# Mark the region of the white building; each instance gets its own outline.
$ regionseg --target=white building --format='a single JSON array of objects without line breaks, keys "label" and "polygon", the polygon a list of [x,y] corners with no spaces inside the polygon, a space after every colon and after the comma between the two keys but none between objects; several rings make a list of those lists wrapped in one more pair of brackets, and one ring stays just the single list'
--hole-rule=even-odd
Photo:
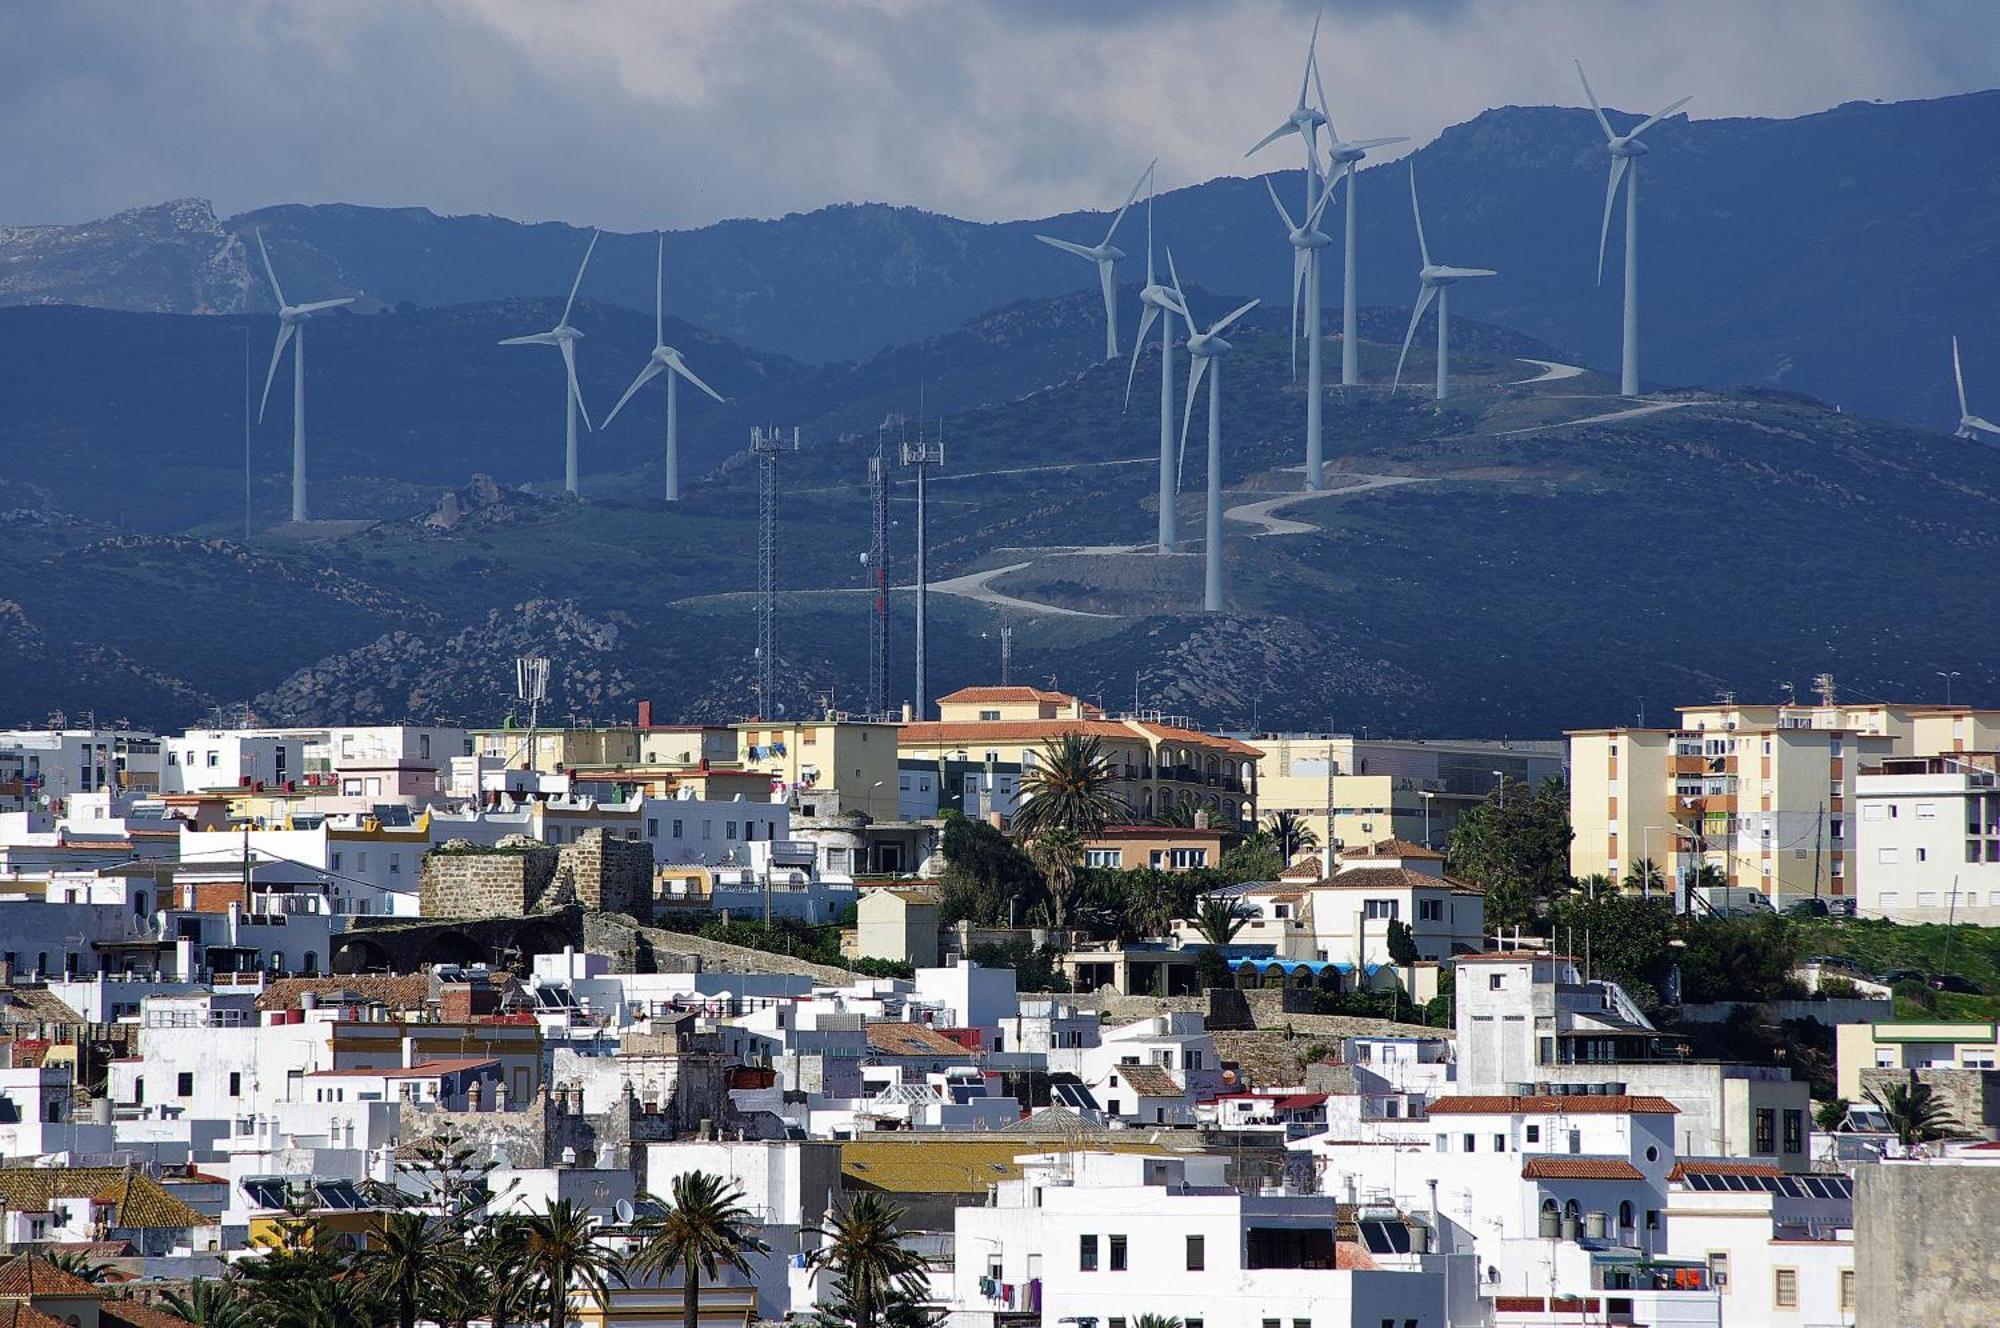
[{"label": "white building", "polygon": [[1174,1012],[1099,1031],[1098,1040],[1076,1048],[1049,1051],[1049,1070],[1075,1073],[1107,1116],[1135,1124],[1192,1125],[1195,1121],[1194,1103],[1218,1096],[1224,1089],[1219,1053],[1200,1013]]},{"label": "white building", "polygon": [[78,793],[116,787],[118,742],[122,734],[114,731],[94,729],[0,730],[0,754],[5,756],[4,768],[11,774],[17,768],[25,788],[26,799],[31,802],[46,797],[51,804],[65,801]]},{"label": "white building", "polygon": [[1856,774],[1856,909],[1859,915],[1907,923],[1967,923],[1977,926],[2000,925],[2000,782],[1993,753],[1957,756],[1891,757]]},{"label": "white building", "polygon": [[[978,1328],[1019,1312],[1038,1313],[1043,1324],[1124,1325],[1150,1313],[1199,1328],[1378,1328],[1439,1328],[1446,1323],[1444,1260],[1416,1249],[1423,1232],[1397,1223],[1401,1236],[1384,1229],[1379,1251],[1360,1240],[1337,1239],[1340,1216],[1334,1199],[1317,1195],[1240,1193],[1224,1181],[1224,1157],[1077,1152],[1022,1157],[1023,1176],[997,1182],[989,1206],[957,1208],[949,1305],[954,1328]],[[1477,1321],[1471,1262],[1459,1259],[1457,1323]]]},{"label": "white building", "polygon": [[228,730],[190,730],[179,736],[162,739],[161,794],[181,794],[265,786],[278,791],[304,780],[308,735]]},{"label": "white building", "polygon": [[[1442,855],[1413,843],[1387,839],[1367,849],[1341,854],[1331,875],[1324,874],[1319,854],[1304,859],[1276,883],[1243,891],[1238,904],[1250,921],[1236,939],[1241,943],[1271,943],[1278,958],[1329,961],[1349,972],[1366,974],[1391,963],[1388,938],[1392,922],[1408,926],[1420,958],[1435,960],[1478,948],[1484,934],[1484,896],[1479,890],[1444,876]],[[1190,926],[1182,926],[1183,941],[1200,939]]]},{"label": "white building", "polygon": [[1766,1164],[1726,1161],[1686,1161],[1672,1172],[1665,1222],[1669,1253],[1677,1260],[1701,1262],[1719,1296],[1724,1328],[1817,1328],[1855,1323],[1856,1289],[1851,1177],[1838,1173],[1788,1174]]}]

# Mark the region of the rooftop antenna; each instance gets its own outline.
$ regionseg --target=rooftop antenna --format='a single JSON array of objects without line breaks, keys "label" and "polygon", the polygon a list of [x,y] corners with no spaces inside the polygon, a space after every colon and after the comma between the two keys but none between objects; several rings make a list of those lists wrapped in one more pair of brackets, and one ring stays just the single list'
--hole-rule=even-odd
[{"label": "rooftop antenna", "polygon": [[1822,672],[1814,676],[1812,687],[1818,696],[1822,707],[1833,708],[1837,705],[1835,680],[1831,672]]},{"label": "rooftop antenna", "polygon": [[915,671],[915,716],[920,720],[928,718],[927,665],[927,604],[928,582],[927,553],[927,472],[933,466],[943,466],[945,462],[945,445],[941,436],[934,444],[925,440],[920,414],[914,446],[905,440],[901,458],[903,465],[915,467],[917,494]]},{"label": "rooftop antenna", "polygon": [[784,448],[780,430],[752,428],[751,450],[759,467],[758,612],[757,681],[759,718],[771,718],[775,673],[774,643],[776,591],[777,455]]},{"label": "rooftop antenna", "polygon": [[546,657],[517,657],[517,699],[526,704],[529,710],[529,768],[534,769],[538,754],[536,740],[540,705],[547,700],[550,662]]},{"label": "rooftop antenna", "polygon": [[867,465],[871,505],[871,546],[863,560],[873,595],[872,616],[869,626],[869,663],[868,704],[871,715],[884,717],[889,711],[890,618],[888,589],[889,547],[889,462],[886,447],[886,430],[894,417],[886,417],[878,428],[875,450]]},{"label": "rooftop antenna", "polygon": [[1011,684],[1011,665],[1014,629],[1011,625],[1003,624],[1000,629],[1001,661],[1001,685],[1006,686]]}]

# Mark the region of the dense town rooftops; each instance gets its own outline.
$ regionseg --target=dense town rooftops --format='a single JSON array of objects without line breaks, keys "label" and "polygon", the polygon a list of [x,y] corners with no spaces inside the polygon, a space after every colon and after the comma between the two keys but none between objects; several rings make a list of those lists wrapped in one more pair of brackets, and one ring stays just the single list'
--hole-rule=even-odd
[{"label": "dense town rooftops", "polygon": [[1451,1095],[1438,1098],[1427,1107],[1428,1115],[1469,1114],[1679,1114],[1679,1109],[1665,1097],[1651,1095],[1608,1094],[1533,1095],[1501,1095]]},{"label": "dense town rooftops", "polygon": [[58,1267],[45,1257],[36,1253],[22,1253],[0,1264],[0,1297],[47,1298],[100,1298],[106,1294],[100,1287]]},{"label": "dense town rooftops", "polygon": [[1110,1071],[1121,1080],[1123,1085],[1145,1097],[1179,1097],[1183,1090],[1163,1067],[1148,1065],[1118,1065]]},{"label": "dense town rooftops", "polygon": [[127,1168],[109,1167],[40,1167],[32,1168],[0,1168],[0,1207],[18,1212],[47,1213],[58,1199],[86,1199],[115,1208],[108,1225],[117,1229],[175,1229],[213,1225],[213,1221],[172,1196],[153,1178]]}]

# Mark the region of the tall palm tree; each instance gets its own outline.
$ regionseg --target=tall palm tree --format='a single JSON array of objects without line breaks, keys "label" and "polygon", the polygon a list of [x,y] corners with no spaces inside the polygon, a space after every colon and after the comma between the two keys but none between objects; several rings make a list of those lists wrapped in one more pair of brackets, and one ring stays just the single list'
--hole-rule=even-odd
[{"label": "tall palm tree", "polygon": [[1100,738],[1069,732],[1047,742],[1034,766],[1023,771],[1019,783],[1020,801],[1012,822],[1018,837],[1030,840],[1052,829],[1069,830],[1087,838],[1095,835],[1116,818],[1129,814],[1124,803],[1113,791],[1114,778]]},{"label": "tall palm tree", "polygon": [[1211,897],[1202,899],[1191,921],[1196,931],[1211,945],[1225,946],[1231,943],[1236,935],[1247,925],[1248,919],[1238,912],[1233,900]]},{"label": "tall palm tree", "polygon": [[1123,897],[1122,917],[1132,934],[1143,937],[1161,936],[1167,932],[1175,918],[1187,916],[1192,904],[1192,889],[1175,874],[1156,870],[1142,870],[1122,874],[1130,878]]},{"label": "tall palm tree", "polygon": [[[468,1248],[468,1257],[451,1299],[465,1303],[455,1307],[455,1314],[462,1319],[485,1317],[492,1328],[506,1328],[517,1319],[524,1307],[532,1303],[532,1286],[523,1268],[525,1219],[512,1215],[490,1217],[474,1229]],[[463,1328],[462,1321],[453,1328]]]},{"label": "tall palm tree", "polygon": [[1317,834],[1298,813],[1290,810],[1272,811],[1265,819],[1264,826],[1277,850],[1288,866],[1297,855],[1315,850],[1319,845]]},{"label": "tall palm tree", "polygon": [[392,1309],[398,1328],[415,1328],[421,1311],[431,1309],[452,1284],[454,1269],[467,1257],[463,1237],[453,1225],[440,1218],[417,1211],[397,1211],[389,1213],[377,1238],[358,1254],[354,1263],[363,1289]]},{"label": "tall palm tree", "polygon": [[1153,819],[1154,824],[1175,828],[1194,828],[1196,819],[1202,808],[1191,800],[1185,800],[1168,805],[1163,805]]},{"label": "tall palm tree", "polygon": [[1028,841],[1027,849],[1030,860],[1041,874],[1049,894],[1050,922],[1059,930],[1065,925],[1075,893],[1077,870],[1083,856],[1084,839],[1077,830],[1052,825]]},{"label": "tall palm tree", "polygon": [[254,1328],[248,1305],[229,1281],[195,1277],[184,1294],[176,1290],[166,1292],[162,1299],[166,1309],[175,1316],[199,1328]]},{"label": "tall palm tree", "polygon": [[897,1304],[921,1301],[926,1295],[923,1258],[902,1244],[896,1228],[904,1213],[875,1194],[863,1192],[831,1220],[828,1226],[817,1231],[826,1242],[807,1257],[815,1272],[830,1269],[838,1279],[839,1294],[855,1328],[877,1328],[880,1316]]},{"label": "tall palm tree", "polygon": [[1144,1313],[1131,1320],[1134,1328],[1183,1328],[1183,1322],[1178,1316],[1166,1316],[1150,1313]]},{"label": "tall palm tree", "polygon": [[1625,888],[1648,893],[1665,892],[1667,884],[1663,871],[1649,856],[1630,862],[1622,883]]},{"label": "tall palm tree", "polygon": [[53,1252],[45,1256],[52,1265],[86,1282],[101,1283],[112,1270],[109,1264],[95,1258],[85,1249],[72,1249]]},{"label": "tall palm tree", "polygon": [[1938,1098],[1932,1085],[1919,1080],[1916,1071],[1912,1068],[1905,1083],[1888,1086],[1886,1092],[1871,1086],[1865,1094],[1886,1115],[1893,1131],[1903,1145],[1910,1146],[1966,1132],[1964,1126],[1953,1117],[1945,1103]]},{"label": "tall palm tree", "polygon": [[553,1200],[542,1213],[528,1216],[520,1223],[520,1270],[543,1295],[549,1328],[564,1328],[568,1320],[568,1307],[572,1289],[582,1289],[600,1306],[608,1299],[610,1280],[625,1281],[618,1258],[599,1240],[597,1222],[584,1207],[566,1199]]},{"label": "tall palm tree", "polygon": [[675,1176],[671,1188],[672,1200],[658,1216],[646,1218],[640,1227],[644,1243],[628,1264],[632,1272],[663,1277],[677,1266],[683,1272],[683,1328],[699,1328],[700,1285],[703,1274],[715,1282],[726,1265],[748,1278],[753,1276],[746,1254],[768,1249],[749,1229],[756,1220],[743,1203],[741,1189],[708,1172],[691,1172]]}]

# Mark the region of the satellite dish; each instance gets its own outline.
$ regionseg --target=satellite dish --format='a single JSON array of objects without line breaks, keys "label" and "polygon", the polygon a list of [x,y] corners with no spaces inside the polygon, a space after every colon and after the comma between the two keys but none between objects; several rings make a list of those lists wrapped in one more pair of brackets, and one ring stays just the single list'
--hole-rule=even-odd
[{"label": "satellite dish", "polygon": [[613,1208],[614,1214],[618,1222],[622,1225],[629,1225],[633,1222],[635,1215],[634,1205],[628,1200],[621,1198],[614,1203]]}]

